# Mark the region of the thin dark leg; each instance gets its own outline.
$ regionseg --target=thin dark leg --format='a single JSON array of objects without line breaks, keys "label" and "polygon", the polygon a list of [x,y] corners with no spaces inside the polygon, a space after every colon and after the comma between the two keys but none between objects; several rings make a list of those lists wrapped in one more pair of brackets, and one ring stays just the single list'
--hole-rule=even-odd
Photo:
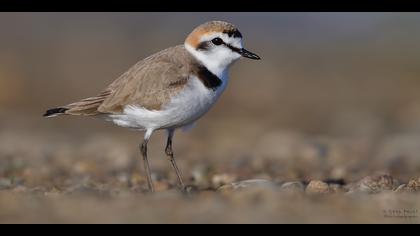
[{"label": "thin dark leg", "polygon": [[168,136],[166,148],[165,147],[165,152],[169,159],[175,171],[180,185],[183,190],[185,189],[185,186],[182,180],[181,174],[175,160],[174,155],[172,148],[172,139],[174,134],[174,130],[168,130]]},{"label": "thin dark leg", "polygon": [[148,186],[150,191],[153,192],[155,191],[154,186],[152,180],[150,168],[147,155],[147,150],[148,138],[145,138],[140,148],[141,153],[142,153],[144,165],[145,171],[147,176]]}]

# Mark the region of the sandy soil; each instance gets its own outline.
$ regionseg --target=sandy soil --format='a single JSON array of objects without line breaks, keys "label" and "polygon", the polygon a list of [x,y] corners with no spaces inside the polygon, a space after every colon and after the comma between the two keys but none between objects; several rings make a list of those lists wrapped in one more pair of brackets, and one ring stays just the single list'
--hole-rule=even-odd
[{"label": "sandy soil", "polygon": [[[385,137],[379,143],[357,138],[317,137],[280,130],[262,135],[256,139],[244,135],[239,145],[234,139],[238,134],[233,125],[222,135],[205,126],[189,133],[178,132],[175,141],[175,151],[178,162],[188,185],[188,193],[183,193],[177,188],[176,178],[163,152],[164,134],[157,134],[151,141],[150,154],[157,193],[149,195],[136,143],[141,139],[139,134],[112,127],[94,120],[85,122],[103,126],[104,130],[95,133],[79,130],[58,132],[47,127],[50,123],[79,121],[74,119],[64,118],[56,121],[42,121],[40,128],[27,123],[32,129],[11,130],[15,121],[4,127],[0,133],[0,223],[7,223],[420,223],[419,215],[420,203],[419,199],[420,179],[416,179],[418,160],[408,153],[416,153],[417,145],[411,146],[412,150],[405,147],[403,157],[395,154],[393,159],[382,153],[401,153],[399,142],[407,137]],[[214,126],[221,125],[216,118]]]}]

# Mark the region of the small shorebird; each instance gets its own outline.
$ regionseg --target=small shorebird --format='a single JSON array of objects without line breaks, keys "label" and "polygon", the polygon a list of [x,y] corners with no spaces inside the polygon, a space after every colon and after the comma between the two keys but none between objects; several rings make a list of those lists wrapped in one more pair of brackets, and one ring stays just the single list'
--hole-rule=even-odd
[{"label": "small shorebird", "polygon": [[228,82],[228,69],[230,65],[241,57],[259,60],[259,56],[243,48],[241,32],[232,24],[221,21],[210,21],[199,26],[190,33],[183,44],[163,50],[144,59],[136,64],[99,94],[68,105],[50,109],[43,115],[47,117],[54,117],[60,115],[74,115],[99,117],[123,127],[145,131],[144,140],[140,147],[150,191],[154,193],[154,189],[147,154],[147,144],[153,132],[157,130],[166,129],[168,134],[165,151],[177,175],[180,186],[184,189],[184,185],[172,151],[172,139],[176,128],[190,126],[210,109],[225,89]]}]

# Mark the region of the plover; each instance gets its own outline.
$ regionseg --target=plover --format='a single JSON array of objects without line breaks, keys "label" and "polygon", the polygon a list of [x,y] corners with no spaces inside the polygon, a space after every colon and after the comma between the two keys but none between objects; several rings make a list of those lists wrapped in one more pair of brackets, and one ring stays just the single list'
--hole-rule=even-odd
[{"label": "plover", "polygon": [[140,146],[140,150],[143,158],[149,190],[154,193],[154,188],[147,153],[147,144],[153,132],[159,130],[167,130],[167,139],[165,151],[176,173],[180,186],[185,189],[180,172],[175,161],[172,149],[172,141],[175,129],[183,127],[189,127],[212,107],[225,89],[228,83],[228,70],[231,64],[242,57],[259,60],[259,56],[243,48],[242,35],[233,24],[221,21],[210,21],[195,28],[187,37],[184,44],[172,47],[156,53],[142,60],[136,64],[96,96],[90,97],[71,104],[51,109],[44,114],[45,117],[54,117],[60,115],[74,115],[99,117],[112,122],[116,125],[141,131],[145,131],[144,139]]}]

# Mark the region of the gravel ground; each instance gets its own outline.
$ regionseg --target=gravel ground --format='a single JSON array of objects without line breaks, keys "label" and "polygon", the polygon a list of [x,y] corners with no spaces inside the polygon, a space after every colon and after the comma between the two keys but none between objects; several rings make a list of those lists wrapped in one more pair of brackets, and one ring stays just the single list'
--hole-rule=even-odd
[{"label": "gravel ground", "polygon": [[[180,192],[176,185],[176,178],[162,150],[164,136],[158,133],[151,143],[150,154],[157,192],[153,195],[148,192],[137,148],[138,134],[106,126],[104,131],[94,133],[81,130],[64,132],[41,127],[20,130],[12,129],[13,121],[9,126],[4,128],[0,135],[0,223],[7,223],[420,223],[419,215],[420,203],[419,199],[420,183],[415,145],[401,149],[400,140],[406,136],[386,137],[380,142],[347,138],[307,136],[280,130],[262,135],[252,146],[253,137],[244,138],[242,144],[249,144],[248,148],[236,147],[236,141],[228,142],[229,136],[221,137],[203,127],[188,134],[178,133],[175,143],[175,150],[181,170],[188,185],[187,193]],[[394,158],[383,156],[384,152],[395,153]],[[47,121],[53,122],[72,122],[65,118],[60,121]],[[225,133],[236,134],[232,129]]]}]

